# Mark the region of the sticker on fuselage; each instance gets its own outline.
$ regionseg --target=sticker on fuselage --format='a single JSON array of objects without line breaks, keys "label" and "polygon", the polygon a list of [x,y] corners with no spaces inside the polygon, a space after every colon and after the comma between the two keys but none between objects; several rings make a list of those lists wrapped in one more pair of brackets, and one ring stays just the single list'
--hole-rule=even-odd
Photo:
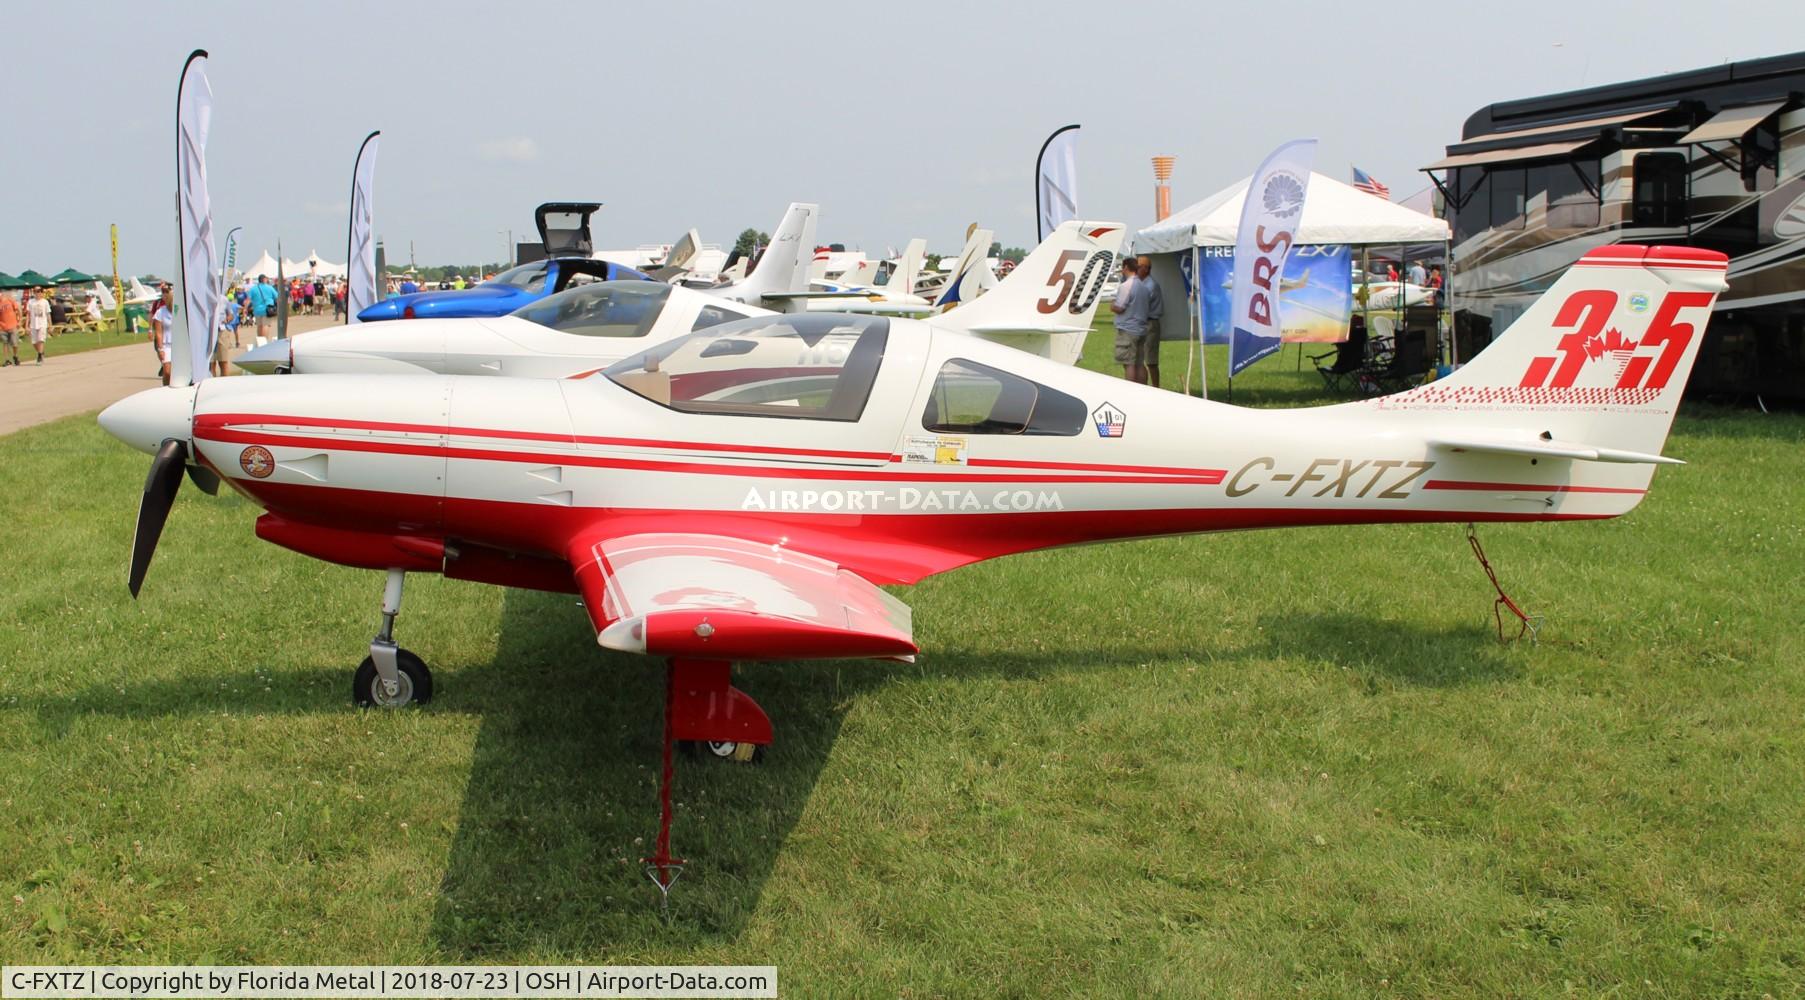
[{"label": "sticker on fuselage", "polygon": [[275,464],[272,454],[264,447],[257,445],[251,445],[242,450],[240,457],[240,464],[243,471],[251,477],[260,479],[269,477],[275,471]]},{"label": "sticker on fuselage", "polygon": [[911,436],[905,438],[902,453],[902,460],[906,464],[963,465],[967,464],[966,439],[962,437],[934,436]]},{"label": "sticker on fuselage", "polygon": [[1100,437],[1107,438],[1120,438],[1124,436],[1126,417],[1123,411],[1106,402],[1098,407],[1092,414],[1094,424]]}]

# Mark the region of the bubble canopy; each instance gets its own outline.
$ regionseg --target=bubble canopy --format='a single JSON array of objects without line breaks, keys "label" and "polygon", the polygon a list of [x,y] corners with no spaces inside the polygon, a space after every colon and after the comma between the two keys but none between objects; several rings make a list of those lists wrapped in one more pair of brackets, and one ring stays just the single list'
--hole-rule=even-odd
[{"label": "bubble canopy", "polygon": [[607,281],[579,285],[551,295],[515,310],[511,315],[572,335],[631,338],[645,335],[657,321],[671,293],[671,286],[661,282],[639,281]]},{"label": "bubble canopy", "polygon": [[856,422],[864,412],[887,344],[890,322],[882,317],[824,313],[758,317],[715,326],[666,343],[607,368],[604,373],[613,382],[650,401],[682,412]]}]

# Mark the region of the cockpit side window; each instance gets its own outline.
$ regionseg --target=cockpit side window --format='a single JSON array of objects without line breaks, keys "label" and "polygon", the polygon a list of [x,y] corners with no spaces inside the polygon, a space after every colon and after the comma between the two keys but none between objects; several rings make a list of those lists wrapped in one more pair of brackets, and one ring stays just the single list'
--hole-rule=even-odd
[{"label": "cockpit side window", "polygon": [[548,262],[540,261],[511,268],[495,276],[490,283],[509,285],[529,291],[538,291],[543,287],[547,274]]},{"label": "cockpit side window", "polygon": [[702,308],[692,327],[692,331],[699,330],[740,319],[746,318],[717,306],[709,305]]},{"label": "cockpit side window", "polygon": [[828,314],[748,318],[710,327],[609,367],[604,374],[613,382],[653,402],[684,412],[856,422],[862,416],[882,361],[890,324],[881,317]]},{"label": "cockpit side window", "polygon": [[571,335],[597,337],[641,337],[650,332],[661,314],[671,290],[671,286],[658,282],[624,281],[582,284],[544,298],[516,310],[513,315]]},{"label": "cockpit side window", "polygon": [[964,359],[949,360],[937,375],[921,420],[926,430],[945,433],[1047,436],[1075,436],[1083,430],[1088,412],[1082,400],[1004,371]]}]

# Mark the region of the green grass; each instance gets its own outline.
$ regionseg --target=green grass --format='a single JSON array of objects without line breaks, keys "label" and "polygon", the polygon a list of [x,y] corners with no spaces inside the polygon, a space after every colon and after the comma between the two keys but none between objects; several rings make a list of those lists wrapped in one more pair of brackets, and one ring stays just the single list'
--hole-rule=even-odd
[{"label": "green grass", "polygon": [[[122,333],[113,325],[112,314],[108,313],[103,327],[99,330],[76,330],[58,333],[45,340],[46,358],[52,358],[104,348],[133,344],[142,345],[148,365],[154,368],[156,364],[155,356],[148,344],[148,333]],[[26,365],[31,363],[36,356],[27,336],[21,332],[19,348],[20,358]]]},{"label": "green grass", "polygon": [[[1500,646],[1491,626],[1491,592],[1456,526],[1394,526],[1202,536],[1036,553],[962,569],[900,593],[915,607],[919,663],[759,664],[739,677],[775,720],[778,741],[764,766],[680,764],[675,850],[696,862],[676,888],[668,924],[635,863],[656,830],[657,664],[598,651],[573,598],[414,577],[399,634],[434,666],[439,698],[425,710],[367,714],[349,708],[349,673],[374,627],[379,577],[314,562],[252,538],[250,504],[183,491],[139,602],[125,596],[125,558],[146,462],[78,417],[5,437],[0,493],[14,505],[0,558],[0,961],[20,962],[774,962],[786,995],[1798,996],[1805,991],[1805,584],[1805,510],[1797,483],[1805,417],[1698,408],[1683,413],[1667,451],[1693,464],[1659,471],[1650,498],[1628,517],[1600,523],[1487,527],[1482,533],[1508,590],[1547,621],[1540,646]],[[1291,349],[1238,379],[1241,402],[1318,402],[1314,373],[1293,373]],[[1167,345],[1165,379],[1174,385],[1184,346]]]}]

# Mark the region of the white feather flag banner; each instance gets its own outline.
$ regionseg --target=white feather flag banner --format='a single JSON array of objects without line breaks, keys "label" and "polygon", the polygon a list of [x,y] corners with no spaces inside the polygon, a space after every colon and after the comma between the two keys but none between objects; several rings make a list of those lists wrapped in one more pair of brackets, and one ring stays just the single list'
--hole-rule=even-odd
[{"label": "white feather flag banner", "polygon": [[185,63],[178,94],[177,125],[177,169],[178,237],[180,245],[181,316],[172,335],[171,385],[186,385],[206,378],[216,333],[219,296],[215,275],[217,271],[205,161],[205,151],[211,125],[212,95],[206,72],[207,52],[196,49]]},{"label": "white feather flag banner", "polygon": [[355,163],[351,198],[347,261],[348,278],[347,297],[347,323],[358,322],[358,313],[377,301],[376,267],[373,231],[373,182],[379,142],[380,131],[373,131],[362,143]]},{"label": "white feather flag banner", "polygon": [[1077,217],[1077,184],[1076,145],[1079,126],[1075,124],[1058,129],[1044,143],[1037,161],[1036,199],[1039,230],[1038,238],[1043,240],[1063,223]]}]

